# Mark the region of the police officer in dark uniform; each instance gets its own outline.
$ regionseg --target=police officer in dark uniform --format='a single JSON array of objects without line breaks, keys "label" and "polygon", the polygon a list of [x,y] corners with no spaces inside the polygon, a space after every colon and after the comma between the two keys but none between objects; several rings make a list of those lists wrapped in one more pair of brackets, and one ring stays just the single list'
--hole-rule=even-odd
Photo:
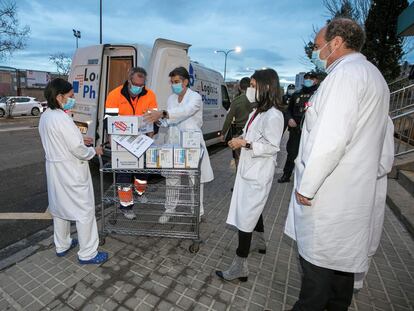
[{"label": "police officer in dark uniform", "polygon": [[289,84],[286,91],[286,94],[283,95],[282,99],[284,110],[281,112],[283,112],[284,120],[284,129],[283,131],[284,133],[288,125],[288,121],[289,117],[287,110],[288,106],[289,108],[289,103],[290,99],[294,93],[295,91],[295,85],[293,84]]},{"label": "police officer in dark uniform", "polygon": [[293,84],[289,84],[287,88],[286,94],[284,95],[283,96],[283,104],[287,106],[288,106],[289,102],[289,100],[294,93],[295,91],[295,85]]},{"label": "police officer in dark uniform", "polygon": [[287,110],[285,115],[288,123],[289,138],[286,147],[288,153],[282,176],[278,180],[279,183],[289,182],[294,168],[294,161],[297,156],[298,152],[301,134],[301,124],[304,116],[306,104],[317,89],[319,85],[319,80],[316,74],[312,72],[307,72],[304,77],[304,81],[302,89],[294,93],[289,100]]}]

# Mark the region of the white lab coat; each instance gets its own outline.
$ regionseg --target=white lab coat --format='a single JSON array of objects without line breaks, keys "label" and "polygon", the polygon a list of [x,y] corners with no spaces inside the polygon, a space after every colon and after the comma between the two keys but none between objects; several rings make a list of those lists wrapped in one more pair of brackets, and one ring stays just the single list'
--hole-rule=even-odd
[{"label": "white lab coat", "polygon": [[394,160],[394,126],[392,120],[388,117],[387,129],[380,161],[377,179],[375,200],[371,228],[371,238],[368,256],[374,256],[379,245],[383,226],[386,201],[387,187],[387,174],[391,171]]},{"label": "white lab coat", "polygon": [[[252,150],[248,149],[242,148],[228,216],[227,223],[236,227],[240,230],[246,232],[252,232],[265,206],[272,184],[276,165],[277,153],[280,149],[280,142],[283,131],[284,123],[283,114],[275,108],[272,108],[267,111],[257,115],[246,132],[247,123],[244,129],[243,138],[252,143]],[[248,121],[254,115],[255,109],[250,115]]]},{"label": "white lab coat", "polygon": [[[297,241],[299,253],[307,261],[320,267],[354,273],[367,271],[368,265],[368,257],[378,169],[387,126],[387,115],[389,107],[389,89],[380,72],[361,53],[352,53],[338,60],[328,68],[328,75],[309,102],[309,107],[306,112],[298,156],[295,161],[295,180],[285,228],[285,233]],[[306,197],[313,198],[311,207],[302,206],[295,199],[295,190]]]},{"label": "white lab coat", "polygon": [[[374,206],[371,221],[369,252],[368,250],[369,263],[376,252],[380,242],[383,226],[386,201],[387,187],[387,174],[391,171],[394,160],[394,126],[392,120],[388,117],[387,130],[381,156],[376,185],[376,192]],[[355,274],[355,283],[354,288],[362,288],[364,278],[369,269],[364,272]]]},{"label": "white lab coat", "polygon": [[62,110],[58,109],[54,110],[48,109],[41,116],[39,124],[39,132],[45,153],[49,208],[50,213],[54,216],[63,219],[77,221],[84,223],[90,222],[94,218],[95,212],[95,208],[93,187],[88,163],[87,161],[94,157],[95,151],[93,147],[86,147],[83,141],[83,137],[71,118]]},{"label": "white lab coat", "polygon": [[[201,128],[203,124],[203,104],[201,96],[196,92],[188,88],[180,104],[178,101],[178,95],[174,94],[170,95],[167,101],[167,109],[169,117],[167,121],[168,126],[177,126],[179,130],[183,131],[188,129],[201,131]],[[214,176],[205,142],[202,136],[201,138],[201,142],[204,152],[201,164],[201,183],[209,182],[213,180]]]}]

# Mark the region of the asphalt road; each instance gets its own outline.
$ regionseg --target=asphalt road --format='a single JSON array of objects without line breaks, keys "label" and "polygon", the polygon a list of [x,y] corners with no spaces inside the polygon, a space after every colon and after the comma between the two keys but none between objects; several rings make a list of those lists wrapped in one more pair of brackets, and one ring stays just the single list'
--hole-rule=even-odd
[{"label": "asphalt road", "polygon": [[[45,212],[48,205],[46,179],[44,159],[44,153],[37,128],[39,117],[21,117],[10,120],[1,118],[0,122],[0,213],[19,213],[23,212],[40,213]],[[29,237],[52,224],[50,220],[0,220],[0,251],[0,257],[5,257],[18,250],[12,248],[5,251],[6,247],[25,238]],[[98,163],[90,162],[91,173],[94,187],[96,201],[98,205],[100,196],[99,171]],[[209,154],[222,149],[223,145],[209,146]],[[104,181],[105,187],[109,186],[111,179],[111,175],[107,173]],[[25,246],[23,242],[19,247]]]},{"label": "asphalt road", "polygon": [[[44,155],[37,126],[39,118],[22,117],[24,118],[16,118],[12,120],[0,119],[0,144],[1,148],[0,157],[0,213],[19,213],[23,212],[40,213],[45,212],[48,205]],[[53,223],[49,220],[0,220],[0,230],[1,234],[0,243],[0,250],[47,227]],[[96,198],[98,198],[99,184],[99,171],[98,166],[94,163],[90,163],[91,170]],[[109,179],[104,180],[109,184]]]}]

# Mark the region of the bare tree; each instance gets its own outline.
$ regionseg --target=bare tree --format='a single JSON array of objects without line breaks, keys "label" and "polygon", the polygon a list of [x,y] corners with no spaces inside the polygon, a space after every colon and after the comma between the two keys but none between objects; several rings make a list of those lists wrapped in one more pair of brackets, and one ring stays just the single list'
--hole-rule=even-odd
[{"label": "bare tree", "polygon": [[17,6],[15,2],[6,0],[0,0],[0,59],[3,59],[11,55],[14,51],[19,50],[25,48],[27,39],[30,32],[30,27],[26,25],[21,29],[19,23],[17,16]]},{"label": "bare tree", "polygon": [[67,76],[69,73],[71,66],[71,62],[72,62],[71,58],[67,55],[63,53],[56,53],[49,56],[49,60],[56,65],[57,71],[60,75]]},{"label": "bare tree", "polygon": [[328,13],[329,19],[339,17],[344,17],[353,19],[363,26],[368,15],[369,10],[372,2],[372,0],[323,0],[323,3]]}]

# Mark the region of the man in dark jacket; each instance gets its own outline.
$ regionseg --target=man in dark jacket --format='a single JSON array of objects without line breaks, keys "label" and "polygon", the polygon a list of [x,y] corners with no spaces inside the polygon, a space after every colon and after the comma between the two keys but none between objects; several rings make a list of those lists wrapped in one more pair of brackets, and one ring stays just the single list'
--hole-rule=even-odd
[{"label": "man in dark jacket", "polygon": [[[222,129],[222,134],[221,138],[223,142],[226,137],[234,138],[240,136],[250,114],[254,107],[249,101],[246,96],[246,90],[250,85],[250,78],[245,77],[240,80],[239,85],[239,91],[240,95],[235,98],[232,102]],[[235,150],[233,155],[235,160],[236,168],[239,161],[240,153],[240,149]]]},{"label": "man in dark jacket", "polygon": [[290,98],[291,98],[295,91],[295,85],[293,84],[289,84],[287,87],[286,93],[284,94],[282,98],[283,106],[285,110],[281,111],[283,112],[284,120],[284,128],[283,133],[285,132],[288,125],[288,114],[287,109],[289,105]]},{"label": "man in dark jacket", "polygon": [[288,107],[285,114],[288,124],[289,138],[286,147],[288,153],[282,177],[278,179],[279,183],[289,182],[295,165],[294,161],[298,153],[301,134],[301,124],[304,117],[306,104],[317,89],[319,85],[319,80],[316,74],[312,72],[305,73],[303,86],[301,90],[293,94],[289,100]]}]

